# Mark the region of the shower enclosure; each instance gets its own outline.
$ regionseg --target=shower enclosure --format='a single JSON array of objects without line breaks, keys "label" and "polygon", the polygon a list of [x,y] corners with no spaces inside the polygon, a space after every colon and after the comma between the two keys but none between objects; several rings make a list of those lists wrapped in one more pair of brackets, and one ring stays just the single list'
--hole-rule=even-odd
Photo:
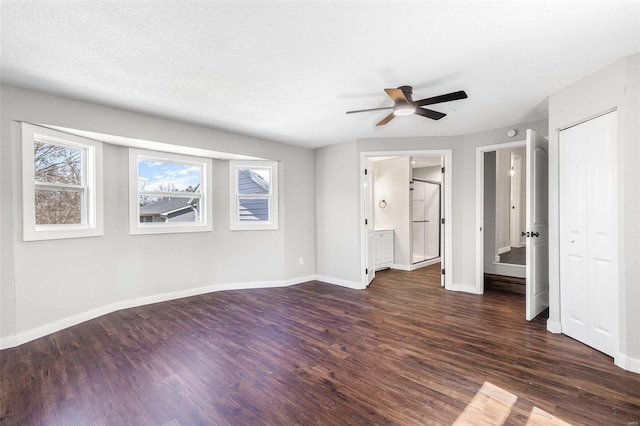
[{"label": "shower enclosure", "polygon": [[441,183],[437,182],[413,178],[413,188],[412,193],[413,203],[412,232],[413,264],[418,263],[440,257],[441,188]]}]

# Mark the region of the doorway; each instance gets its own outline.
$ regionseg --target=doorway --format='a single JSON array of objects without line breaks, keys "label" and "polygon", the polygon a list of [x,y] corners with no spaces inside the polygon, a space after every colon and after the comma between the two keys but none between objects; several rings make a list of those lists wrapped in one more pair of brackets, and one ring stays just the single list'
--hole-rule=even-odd
[{"label": "doorway", "polygon": [[[405,260],[400,264],[393,263],[394,268],[408,271],[437,262],[441,263],[441,283],[443,287],[451,289],[451,274],[445,273],[451,266],[451,221],[446,221],[446,213],[451,207],[451,150],[418,150],[406,151],[361,152],[361,210],[363,221],[361,232],[361,262],[363,274],[362,283],[366,287],[375,277],[375,253],[380,250],[375,245],[376,240],[382,242],[385,237],[376,238],[377,234],[392,231],[394,241],[400,236],[406,241],[394,255]],[[375,170],[372,160],[376,157],[383,157],[390,163],[400,163],[405,177],[398,182],[388,196],[378,193],[371,186],[376,181]],[[437,158],[438,165],[429,165],[437,170],[439,179],[429,179],[418,172],[414,179],[413,166],[423,157]],[[413,215],[414,211],[413,194],[417,184],[424,194],[429,196],[428,200],[422,197],[423,216],[417,215],[418,220],[425,225],[416,225],[414,230]],[[384,215],[389,216],[407,209],[404,222],[396,234],[396,229],[389,229],[380,218]],[[399,192],[406,193],[406,197],[400,198],[396,196]],[[414,249],[419,258],[414,262]],[[440,180],[440,185],[433,185],[435,180]],[[430,187],[437,188],[437,191],[426,189]],[[430,229],[423,229],[429,223]],[[376,223],[376,214],[379,219]]]},{"label": "doorway", "polygon": [[523,234],[525,222],[526,204],[526,182],[523,175],[526,171],[526,145],[522,145],[484,152],[484,268],[486,273],[504,276],[524,278],[526,262],[526,244]]},{"label": "doorway", "polygon": [[[549,244],[548,225],[548,140],[529,129],[526,133],[526,140],[481,147],[476,148],[476,224],[478,233],[476,240],[476,287],[480,293],[484,293],[484,286],[486,227],[492,221],[485,221],[485,180],[492,175],[485,170],[486,153],[495,152],[499,155],[500,150],[525,146],[526,162],[526,183],[525,187],[526,203],[524,229],[520,231],[525,240],[525,250],[526,260],[525,271],[526,319],[530,320],[534,318],[549,305],[549,284],[548,251]],[[505,241],[510,244],[510,231],[507,226]],[[505,250],[498,241],[498,257]],[[510,153],[507,160],[511,164]]]}]

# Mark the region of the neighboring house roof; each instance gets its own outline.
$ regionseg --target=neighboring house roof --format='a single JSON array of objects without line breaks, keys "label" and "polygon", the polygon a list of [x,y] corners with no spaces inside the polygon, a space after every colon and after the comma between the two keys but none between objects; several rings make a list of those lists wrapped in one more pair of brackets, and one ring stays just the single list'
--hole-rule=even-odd
[{"label": "neighboring house roof", "polygon": [[[250,195],[265,195],[269,194],[269,183],[264,180],[261,176],[248,169],[241,169],[238,175],[238,188],[241,198],[243,194]],[[254,220],[269,220],[268,200],[264,198],[259,199],[242,199],[239,206],[239,215],[241,221]]]},{"label": "neighboring house roof", "polygon": [[182,210],[186,208],[191,208],[191,204],[192,199],[184,197],[177,197],[175,198],[169,198],[155,202],[150,203],[140,207],[140,215],[157,215],[168,214],[172,212]]},{"label": "neighboring house roof", "polygon": [[254,172],[248,169],[240,169],[238,177],[238,187],[240,194],[269,194],[269,185],[261,176]]}]

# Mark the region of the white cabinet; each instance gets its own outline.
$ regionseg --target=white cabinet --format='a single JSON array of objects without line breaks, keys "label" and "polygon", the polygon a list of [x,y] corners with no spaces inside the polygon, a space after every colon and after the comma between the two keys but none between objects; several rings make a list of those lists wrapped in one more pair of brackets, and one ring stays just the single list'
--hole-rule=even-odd
[{"label": "white cabinet", "polygon": [[392,267],[394,262],[394,230],[376,230],[374,234],[374,248],[373,246],[374,254],[374,260],[375,270],[378,270]]}]

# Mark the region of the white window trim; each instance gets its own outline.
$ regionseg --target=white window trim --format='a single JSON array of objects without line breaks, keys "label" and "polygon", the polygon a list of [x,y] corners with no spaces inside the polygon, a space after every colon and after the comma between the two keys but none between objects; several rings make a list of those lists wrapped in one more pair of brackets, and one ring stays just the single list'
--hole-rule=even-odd
[{"label": "white window trim", "polygon": [[[212,159],[208,158],[188,156],[164,152],[144,150],[129,148],[129,230],[131,235],[140,235],[173,233],[206,232],[212,231]],[[138,166],[139,159],[146,159],[197,165],[202,168],[201,197],[201,214],[202,222],[198,223],[184,222],[173,222],[169,225],[157,222],[139,222]]]},{"label": "white window trim", "polygon": [[[103,235],[103,168],[102,164],[103,146],[101,142],[26,123],[21,123],[22,143],[23,235],[23,241],[32,241],[99,236]],[[34,175],[34,145],[36,138],[39,140],[82,150],[83,154],[83,165],[84,185],[64,185],[53,183],[36,183]],[[36,225],[35,194],[36,187],[57,187],[68,189],[76,188],[83,190],[85,196],[83,201],[82,224],[49,225]]]},{"label": "white window trim", "polygon": [[[230,230],[274,230],[278,229],[278,211],[279,207],[278,200],[278,176],[279,172],[278,167],[278,162],[272,161],[261,161],[229,161],[230,203]],[[269,169],[271,178],[270,187],[270,195],[258,197],[261,198],[268,198],[269,214],[269,221],[251,222],[243,222],[239,221],[238,197],[246,198],[246,195],[241,195],[237,193],[238,183],[238,175],[237,170],[244,168],[258,168]]]}]

